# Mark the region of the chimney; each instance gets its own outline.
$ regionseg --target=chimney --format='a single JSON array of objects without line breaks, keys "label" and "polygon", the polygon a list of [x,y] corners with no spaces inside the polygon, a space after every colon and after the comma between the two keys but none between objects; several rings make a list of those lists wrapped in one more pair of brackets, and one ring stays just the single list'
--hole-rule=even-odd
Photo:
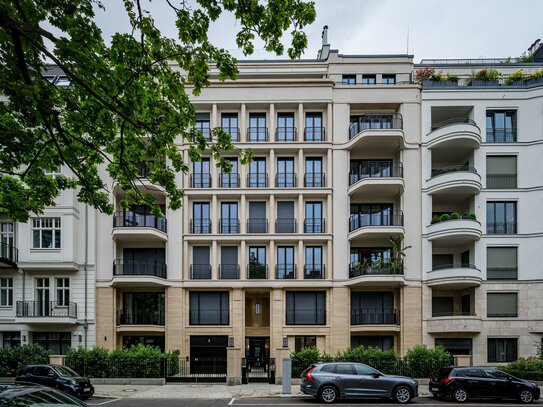
[{"label": "chimney", "polygon": [[326,24],[323,28],[322,34],[321,36],[322,40],[322,44],[323,46],[328,45],[328,27]]},{"label": "chimney", "polygon": [[330,45],[328,42],[328,27],[329,26],[325,25],[322,32],[321,36],[322,40],[322,46],[320,50],[318,52],[317,59],[321,59],[325,60],[328,58],[330,50]]}]

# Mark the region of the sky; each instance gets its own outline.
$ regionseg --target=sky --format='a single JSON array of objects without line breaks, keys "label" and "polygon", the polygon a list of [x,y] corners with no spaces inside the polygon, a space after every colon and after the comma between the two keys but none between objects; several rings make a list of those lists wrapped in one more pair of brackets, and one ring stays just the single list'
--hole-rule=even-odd
[{"label": "sky", "polygon": [[[415,62],[425,59],[446,58],[484,58],[520,56],[537,38],[543,38],[543,26],[540,21],[543,14],[543,0],[315,0],[317,15],[315,23],[305,29],[309,42],[308,48],[303,58],[315,58],[321,46],[321,32],[324,25],[329,26],[328,39],[332,49],[337,49],[342,54],[413,54]],[[224,15],[210,27],[209,36],[214,44],[226,49],[239,59],[244,59],[243,55],[236,47],[235,36],[239,27],[232,15]],[[128,22],[120,18],[123,8],[121,0],[102,0],[106,8],[105,12],[97,11],[97,21],[107,37],[117,31],[128,31]],[[173,13],[164,0],[141,0],[145,8],[150,11],[163,34],[175,39],[176,33]],[[277,57],[264,51],[261,43],[256,43],[257,52],[249,59],[273,59]],[[283,43],[288,44],[288,36]],[[189,0],[193,5],[196,0]],[[170,0],[175,3],[181,0]]]}]

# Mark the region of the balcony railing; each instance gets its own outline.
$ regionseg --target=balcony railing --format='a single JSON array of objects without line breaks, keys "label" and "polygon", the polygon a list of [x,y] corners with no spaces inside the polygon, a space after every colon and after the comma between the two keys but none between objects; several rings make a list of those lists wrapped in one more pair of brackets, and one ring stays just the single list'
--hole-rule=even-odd
[{"label": "balcony railing", "polygon": [[137,227],[154,228],[165,233],[167,232],[167,223],[166,218],[159,218],[153,215],[149,214],[142,214],[136,213],[129,211],[118,211],[114,213],[113,222],[113,227]]},{"label": "balcony railing", "polygon": [[326,132],[324,127],[306,127],[304,130],[304,141],[314,142],[318,142],[325,141],[325,136]]},{"label": "balcony railing", "polygon": [[486,181],[486,188],[501,189],[508,189],[517,188],[517,174],[487,174]]},{"label": "balcony railing", "polygon": [[275,233],[296,233],[296,229],[297,223],[295,218],[278,218],[275,222]]},{"label": "balcony railing", "polygon": [[518,267],[487,267],[487,280],[518,280]]},{"label": "balcony railing", "polygon": [[455,166],[450,166],[438,169],[435,169],[431,171],[431,178],[451,173],[460,172],[467,172],[477,174],[477,170],[474,167],[466,165],[453,165]]},{"label": "balcony railing", "polygon": [[437,271],[446,269],[461,268],[466,268],[476,270],[478,270],[477,266],[474,264],[463,263],[465,264],[456,265],[452,264],[445,264],[433,265],[432,267],[432,271]]},{"label": "balcony railing", "polygon": [[401,162],[391,163],[379,162],[375,162],[369,161],[358,167],[356,171],[351,171],[349,174],[349,181],[350,185],[354,184],[361,179],[370,178],[388,178],[392,177],[403,178],[403,165]]},{"label": "balcony railing", "polygon": [[247,278],[250,279],[268,279],[268,268],[267,264],[248,264],[247,267]]},{"label": "balcony railing", "polygon": [[399,325],[400,321],[399,316],[399,311],[394,309],[372,308],[356,308],[351,310],[351,325]]},{"label": "balcony railing", "polygon": [[240,139],[239,134],[240,136],[240,132],[239,128],[235,127],[222,127],[222,130],[227,133],[230,134],[232,143],[233,142],[239,142]]},{"label": "balcony railing", "polygon": [[349,128],[349,138],[351,139],[364,130],[399,129],[403,129],[403,122],[402,115],[398,113],[392,114],[367,114],[359,116],[357,122],[351,122]]},{"label": "balcony railing", "polygon": [[306,218],[304,221],[304,233],[325,233],[326,230],[325,225],[325,219],[319,218]]},{"label": "balcony railing", "polygon": [[294,264],[277,264],[276,267],[276,279],[295,279],[297,278],[296,271],[296,265]]},{"label": "balcony railing", "polygon": [[211,174],[209,173],[194,173],[196,174],[191,174],[191,188],[211,188]]},{"label": "balcony railing", "polygon": [[41,317],[52,318],[56,317],[77,318],[77,304],[73,302],[63,303],[55,301],[16,301],[16,317]]},{"label": "balcony railing", "polygon": [[219,278],[222,279],[239,279],[240,277],[240,268],[239,264],[220,264],[219,267]]},{"label": "balcony railing", "polygon": [[166,263],[160,260],[142,259],[115,259],[113,263],[113,275],[134,276],[152,276],[167,279],[167,267]]},{"label": "balcony railing", "polygon": [[432,311],[432,317],[453,317],[472,316],[476,316],[475,312],[469,311],[463,311],[449,310],[451,311],[446,311],[436,312]]},{"label": "balcony railing", "polygon": [[306,173],[304,176],[304,187],[309,188],[318,188],[325,187],[326,185],[325,178],[325,174],[323,173]]},{"label": "balcony railing", "polygon": [[15,266],[18,260],[18,249],[12,245],[5,242],[1,242],[0,245],[0,262],[3,262],[13,266]]},{"label": "balcony railing", "polygon": [[513,143],[517,141],[517,130],[515,126],[511,128],[487,128],[486,133],[486,143]]},{"label": "balcony railing", "polygon": [[264,188],[268,187],[268,174],[266,173],[251,173],[247,174],[247,184],[248,188]]},{"label": "balcony railing", "polygon": [[229,218],[222,218],[220,219],[219,220],[219,233],[224,234],[235,234],[240,233],[239,223],[239,219]]},{"label": "balcony railing", "polygon": [[438,122],[431,125],[431,131],[433,131],[443,127],[445,127],[458,124],[468,124],[474,126],[476,126],[476,122],[473,120],[467,117],[457,117]]},{"label": "balcony railing", "polygon": [[248,141],[251,142],[267,142],[268,140],[268,128],[266,127],[250,127],[247,129],[247,133]]},{"label": "balcony railing", "polygon": [[517,226],[516,222],[497,222],[493,223],[491,222],[487,222],[487,234],[499,235],[512,234],[517,234]]},{"label": "balcony railing", "polygon": [[212,230],[212,224],[210,219],[196,218],[198,219],[191,219],[190,222],[190,227],[191,233],[196,234],[210,234]]},{"label": "balcony railing", "polygon": [[297,186],[296,179],[296,174],[292,173],[277,173],[276,175],[275,186],[278,188],[292,188]]},{"label": "balcony railing", "polygon": [[222,188],[239,188],[240,186],[240,178],[238,173],[233,173],[225,174],[227,173],[222,173],[220,174],[219,175],[219,187]]},{"label": "balcony railing", "polygon": [[317,309],[313,308],[307,309],[288,309],[287,307],[286,314],[286,325],[326,325],[326,309]]},{"label": "balcony railing", "polygon": [[404,224],[403,212],[400,210],[395,210],[390,213],[373,213],[355,214],[351,214],[349,218],[349,231],[351,232],[358,229],[362,227],[375,226],[403,226]]},{"label": "balcony railing", "polygon": [[229,309],[200,309],[192,310],[191,308],[189,315],[189,325],[229,325]]},{"label": "balcony railing", "polygon": [[394,262],[382,264],[369,265],[365,265],[358,262],[351,262],[349,265],[349,278],[353,278],[366,275],[403,275],[404,271],[403,263],[399,262]]},{"label": "balcony railing", "polygon": [[[203,138],[207,140],[211,140],[211,128],[207,126],[209,126],[209,122],[206,123],[206,127],[200,126],[195,127],[194,130],[199,133]],[[197,140],[195,137],[193,141],[195,141]]]},{"label": "balcony railing", "polygon": [[210,264],[191,264],[190,267],[190,278],[193,279],[211,279],[211,275],[212,273]]},{"label": "balcony railing", "polygon": [[297,132],[296,127],[277,127],[276,130],[275,140],[278,142],[293,142],[297,141]]},{"label": "balcony railing", "polygon": [[325,265],[322,265],[313,264],[309,265],[304,265],[304,279],[325,279]]},{"label": "balcony railing", "polygon": [[247,233],[268,233],[268,219],[266,218],[249,218],[247,221]]},{"label": "balcony railing", "polygon": [[163,309],[136,309],[126,311],[122,310],[118,311],[117,320],[117,325],[150,325],[165,326],[165,313]]}]

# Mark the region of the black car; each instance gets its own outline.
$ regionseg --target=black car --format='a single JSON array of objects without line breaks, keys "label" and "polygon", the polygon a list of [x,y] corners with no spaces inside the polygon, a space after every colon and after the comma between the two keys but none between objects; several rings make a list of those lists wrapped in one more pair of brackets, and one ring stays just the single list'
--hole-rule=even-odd
[{"label": "black car", "polygon": [[13,406],[22,407],[41,407],[54,406],[87,407],[87,404],[68,395],[64,394],[58,390],[30,383],[17,383],[13,384],[0,384],[0,407],[9,407]]},{"label": "black car", "polygon": [[68,367],[57,365],[48,364],[44,365],[27,365],[22,367],[15,380],[17,381],[34,383],[49,387],[56,388],[64,392],[82,399],[86,399],[90,397],[94,394],[94,388],[88,379],[80,376]]},{"label": "black car", "polygon": [[436,376],[430,379],[429,388],[435,399],[441,399],[446,397],[450,397],[455,401],[461,403],[473,398],[489,398],[497,400],[502,399],[516,399],[524,403],[530,403],[534,400],[538,400],[540,396],[540,389],[536,384],[516,377],[496,369],[483,367],[447,367],[439,370]]}]

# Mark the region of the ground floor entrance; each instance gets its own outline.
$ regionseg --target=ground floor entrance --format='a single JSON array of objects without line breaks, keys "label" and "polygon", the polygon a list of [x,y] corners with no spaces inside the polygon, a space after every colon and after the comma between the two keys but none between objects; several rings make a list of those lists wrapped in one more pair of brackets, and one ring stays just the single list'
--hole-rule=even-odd
[{"label": "ground floor entrance", "polygon": [[268,382],[270,377],[270,337],[245,337],[245,350],[246,376],[249,382]]}]

